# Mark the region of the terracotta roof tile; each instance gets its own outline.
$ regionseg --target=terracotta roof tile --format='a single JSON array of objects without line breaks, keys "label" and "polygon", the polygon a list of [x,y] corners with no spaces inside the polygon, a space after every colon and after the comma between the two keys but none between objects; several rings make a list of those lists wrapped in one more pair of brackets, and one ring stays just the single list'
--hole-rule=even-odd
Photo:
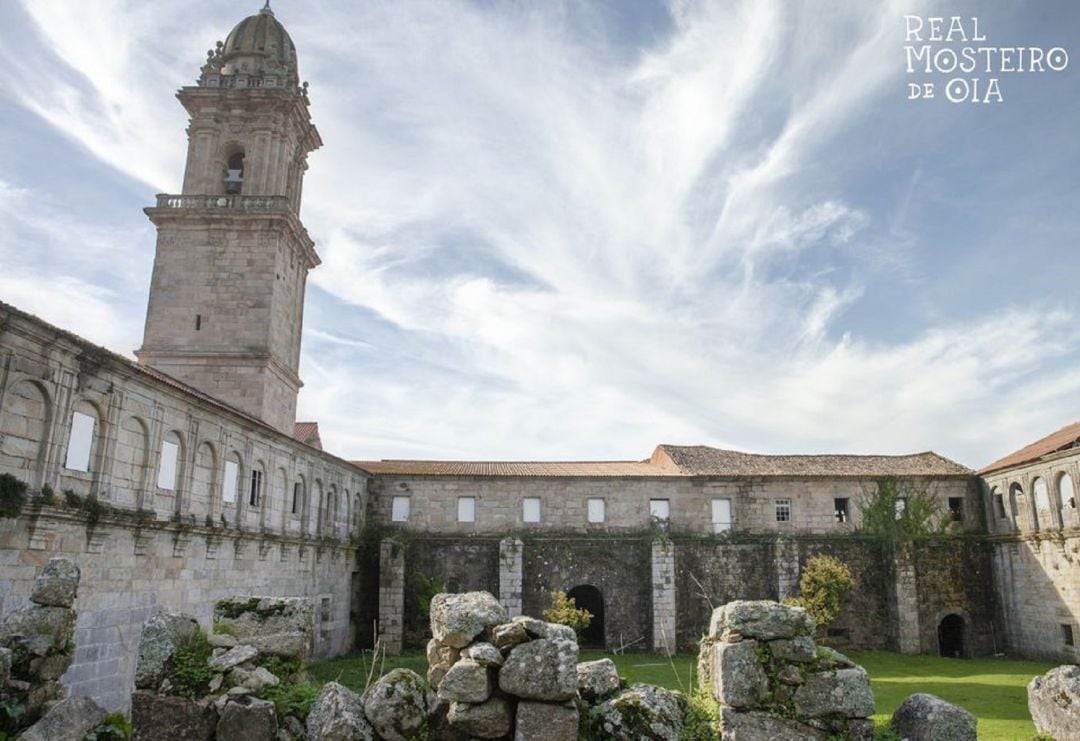
[{"label": "terracotta roof tile", "polygon": [[979,474],[988,473],[1034,461],[1049,454],[1074,447],[1080,447],[1080,422],[1075,422],[1064,427],[980,469]]},{"label": "terracotta roof tile", "polygon": [[660,445],[653,456],[653,461],[659,464],[666,456],[676,468],[687,475],[732,476],[850,476],[869,477],[892,476],[971,476],[972,470],[930,451],[916,454],[902,455],[761,455],[701,446]]}]

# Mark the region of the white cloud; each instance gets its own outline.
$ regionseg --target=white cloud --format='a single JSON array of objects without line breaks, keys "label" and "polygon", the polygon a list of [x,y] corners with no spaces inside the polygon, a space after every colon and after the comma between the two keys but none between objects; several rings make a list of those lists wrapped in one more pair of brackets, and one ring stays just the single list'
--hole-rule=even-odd
[{"label": "white cloud", "polygon": [[[843,450],[897,452],[934,446],[973,465],[991,459],[1004,429],[1030,424],[1032,437],[1049,430],[1053,414],[989,412],[1041,394],[1048,407],[1076,397],[1077,376],[1051,366],[1077,347],[1069,314],[1018,302],[984,317],[913,328],[902,341],[846,332],[844,318],[858,311],[868,289],[859,264],[921,276],[904,247],[919,237],[921,225],[908,222],[908,194],[893,210],[869,208],[822,174],[835,142],[851,136],[902,75],[894,41],[906,3],[672,2],[672,34],[636,55],[612,55],[603,36],[568,27],[561,6],[428,1],[286,6],[276,11],[298,43],[302,73],[312,80],[313,113],[327,147],[311,157],[303,214],[325,260],[313,277],[300,416],[321,419],[329,446],[352,457],[639,457],[660,441],[724,444],[762,450]],[[190,53],[223,36],[227,28],[189,22],[228,15],[209,3],[170,7],[108,0],[76,6],[49,0],[23,4],[46,48],[2,57],[22,59],[0,81],[7,93],[114,169],[163,188],[181,179],[183,116],[169,91],[193,78],[203,58]],[[88,312],[75,327],[90,334],[109,317]],[[88,291],[104,310],[117,304],[114,293]],[[976,431],[957,419],[987,419]],[[23,272],[27,286],[41,277]]]}]

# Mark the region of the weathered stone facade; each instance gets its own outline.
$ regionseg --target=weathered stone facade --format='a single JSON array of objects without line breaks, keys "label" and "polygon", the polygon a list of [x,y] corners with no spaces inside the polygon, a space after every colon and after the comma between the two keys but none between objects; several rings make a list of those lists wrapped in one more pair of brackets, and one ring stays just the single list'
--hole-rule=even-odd
[{"label": "weathered stone facade", "polygon": [[1007,634],[1001,638],[1009,649],[1023,655],[1071,663],[1080,662],[1080,516],[1075,493],[1080,477],[1080,449],[1073,444],[1080,435],[1080,425],[1073,424],[1049,437],[1046,445],[1025,455],[1024,450],[984,470],[985,512],[993,545],[993,575]]}]

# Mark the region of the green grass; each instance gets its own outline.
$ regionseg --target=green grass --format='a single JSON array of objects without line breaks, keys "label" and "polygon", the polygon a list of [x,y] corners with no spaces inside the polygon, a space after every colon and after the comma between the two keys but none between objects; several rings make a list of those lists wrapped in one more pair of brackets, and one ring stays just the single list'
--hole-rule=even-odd
[{"label": "green grass", "polygon": [[983,740],[1013,741],[1030,739],[1036,732],[1028,712],[1026,686],[1034,676],[1044,673],[1057,664],[994,658],[963,660],[924,656],[907,656],[889,652],[871,651],[851,651],[848,656],[867,670],[870,675],[876,703],[876,720],[888,720],[905,697],[916,692],[931,693],[967,709],[978,718],[978,739]]},{"label": "green grass", "polygon": [[[978,718],[979,741],[1026,741],[1036,733],[1027,710],[1026,687],[1031,678],[1052,668],[1055,664],[992,658],[962,660],[923,656],[910,656],[878,651],[854,651],[847,654],[870,673],[876,704],[876,720],[886,722],[905,697],[915,692],[928,692],[966,708]],[[646,653],[632,653],[616,656],[600,651],[588,650],[581,653],[581,662],[611,657],[616,663],[621,676],[630,684],[641,682],[689,692],[697,656],[683,653],[669,659]],[[341,657],[313,665],[310,672],[319,682],[338,681],[359,693],[365,689],[371,665],[371,656],[369,652]],[[412,651],[380,661],[377,674],[399,667],[411,669],[424,676],[426,672],[426,657],[422,651]]]}]

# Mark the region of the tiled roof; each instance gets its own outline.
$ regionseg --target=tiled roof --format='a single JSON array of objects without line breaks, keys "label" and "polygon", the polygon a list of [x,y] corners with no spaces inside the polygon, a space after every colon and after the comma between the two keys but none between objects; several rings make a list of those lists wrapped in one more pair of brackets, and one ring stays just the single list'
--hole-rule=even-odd
[{"label": "tiled roof", "polygon": [[906,455],[761,455],[701,446],[660,445],[652,456],[653,463],[665,465],[664,457],[684,475],[734,476],[848,476],[869,477],[892,476],[971,476],[972,470],[930,451]]},{"label": "tiled roof", "polygon": [[931,452],[900,456],[817,455],[810,456],[756,455],[701,446],[660,445],[647,461],[553,462],[501,462],[404,460],[354,461],[355,464],[374,474],[421,476],[535,477],[676,477],[699,476],[858,476],[862,477],[895,476],[971,476],[971,470]]},{"label": "tiled roof", "polygon": [[354,465],[376,474],[431,476],[529,477],[668,477],[681,475],[678,471],[664,470],[646,462],[621,461],[579,462],[488,462],[466,461],[402,460],[384,460],[380,461],[353,461]]},{"label": "tiled roof", "polygon": [[983,474],[1034,461],[1049,454],[1074,447],[1080,447],[1080,421],[1066,426],[1053,433],[1030,444],[982,468],[978,473]]},{"label": "tiled roof", "polygon": [[293,434],[294,439],[302,443],[308,444],[321,450],[321,442],[319,434],[319,427],[317,422],[295,422]]}]

